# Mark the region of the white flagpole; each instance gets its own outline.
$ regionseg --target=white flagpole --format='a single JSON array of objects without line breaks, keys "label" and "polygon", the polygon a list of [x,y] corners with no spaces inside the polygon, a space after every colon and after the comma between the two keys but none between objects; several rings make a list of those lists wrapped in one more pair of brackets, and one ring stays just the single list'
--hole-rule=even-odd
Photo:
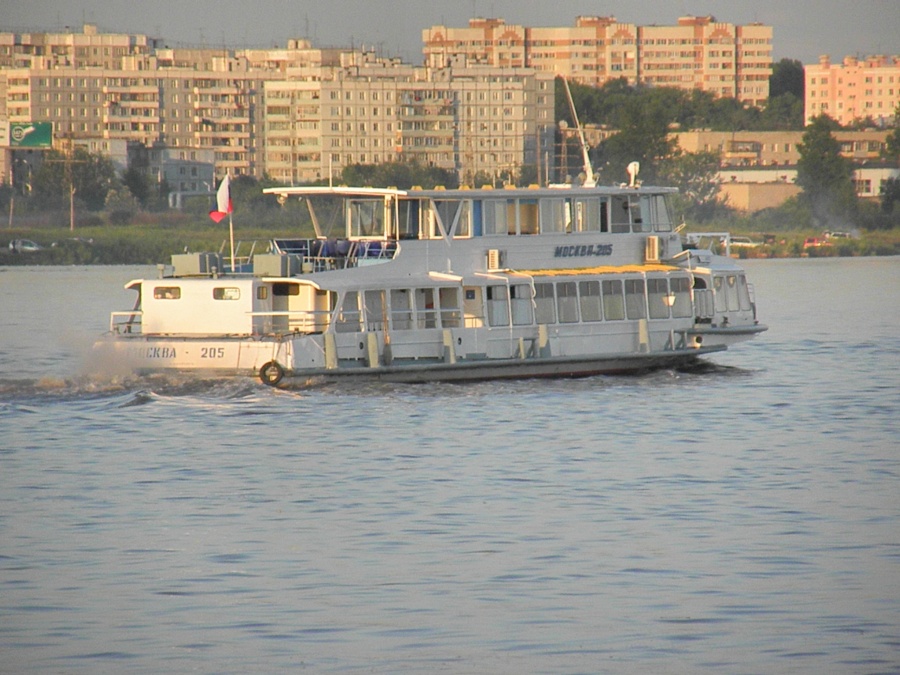
[{"label": "white flagpole", "polygon": [[231,264],[231,268],[232,274],[236,274],[235,259],[234,232],[232,214],[230,211],[229,213],[230,246]]}]

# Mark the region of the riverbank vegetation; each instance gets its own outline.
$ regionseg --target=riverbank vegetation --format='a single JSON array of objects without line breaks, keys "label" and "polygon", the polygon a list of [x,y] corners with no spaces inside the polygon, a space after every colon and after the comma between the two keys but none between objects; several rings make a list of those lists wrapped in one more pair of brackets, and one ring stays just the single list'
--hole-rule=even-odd
[{"label": "riverbank vegetation", "polygon": [[[112,223],[108,212],[78,214],[74,231],[69,229],[68,212],[59,211],[17,218],[12,228],[0,227],[0,265],[70,264],[154,264],[167,262],[172,254],[186,251],[220,251],[226,255],[230,252],[228,220],[215,224],[208,217],[208,200],[193,200],[183,212],[135,213],[125,222]],[[798,199],[792,199],[782,207],[746,216],[721,207],[704,222],[686,220],[684,232],[727,232],[748,237],[757,246],[734,248],[732,253],[742,258],[900,255],[900,228],[855,228],[826,236],[823,231],[802,225],[808,222],[807,207]],[[265,251],[268,241],[275,237],[311,237],[314,231],[297,204],[280,206],[272,196],[242,204],[237,200],[233,221],[238,255],[247,255],[253,246],[255,252]],[[14,253],[7,244],[15,240],[27,240],[39,245],[39,250]]]}]

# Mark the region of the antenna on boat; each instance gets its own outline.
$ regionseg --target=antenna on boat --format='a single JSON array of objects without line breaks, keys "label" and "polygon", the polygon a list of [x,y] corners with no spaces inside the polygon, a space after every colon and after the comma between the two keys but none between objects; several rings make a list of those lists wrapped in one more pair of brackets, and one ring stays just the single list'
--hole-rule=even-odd
[{"label": "antenna on boat", "polygon": [[582,151],[584,172],[585,172],[585,179],[583,183],[584,187],[596,187],[596,180],[590,162],[588,147],[583,130],[580,125],[572,96],[568,82],[566,78],[562,77],[571,113],[575,127],[578,133]]}]

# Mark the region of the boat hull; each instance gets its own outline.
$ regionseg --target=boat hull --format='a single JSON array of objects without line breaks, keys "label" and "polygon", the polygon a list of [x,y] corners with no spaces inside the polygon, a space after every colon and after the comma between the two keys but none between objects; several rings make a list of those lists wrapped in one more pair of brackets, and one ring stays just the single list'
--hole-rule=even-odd
[{"label": "boat hull", "polygon": [[103,372],[102,364],[114,364],[124,372],[141,375],[188,373],[210,377],[258,376],[265,384],[280,387],[294,387],[329,381],[375,381],[399,383],[464,382],[505,379],[585,377],[592,375],[638,373],[659,369],[689,366],[704,355],[724,350],[724,346],[713,345],[655,352],[545,357],[458,359],[454,360],[420,359],[395,360],[389,365],[368,365],[361,361],[318,367],[290,368],[294,351],[291,341],[191,339],[187,338],[136,338],[111,338],[99,341],[94,346],[94,370]]},{"label": "boat hull", "polygon": [[723,346],[653,354],[625,354],[600,357],[560,357],[525,359],[502,359],[458,361],[454,364],[427,364],[383,366],[372,368],[354,368],[287,371],[275,386],[294,386],[320,381],[366,380],[395,383],[470,382],[503,379],[562,378],[584,377],[596,375],[633,374],[668,368],[684,367],[693,364],[704,354],[723,351]]}]

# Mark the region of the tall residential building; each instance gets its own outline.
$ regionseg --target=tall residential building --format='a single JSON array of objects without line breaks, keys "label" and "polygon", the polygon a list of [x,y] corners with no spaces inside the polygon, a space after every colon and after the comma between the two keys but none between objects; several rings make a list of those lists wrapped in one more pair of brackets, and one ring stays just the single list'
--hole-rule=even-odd
[{"label": "tall residential building", "polygon": [[[0,33],[0,119],[11,122],[51,121],[58,145],[94,148],[114,142],[147,147],[154,176],[170,176],[164,162],[178,162],[177,171],[191,167],[186,192],[205,189],[196,163],[212,157],[217,175],[271,175],[275,180],[294,182],[324,179],[348,165],[412,159],[424,164],[456,171],[465,182],[479,178],[507,179],[529,164],[546,176],[542,162],[551,154],[555,104],[552,73],[502,66],[416,67],[358,51],[313,49],[305,40],[291,40],[286,48],[241,50],[172,48],[145,36],[98,34],[91,25],[83,33],[27,34]],[[8,152],[0,154],[0,180],[9,181]]]},{"label": "tall residential building", "polygon": [[542,171],[542,159],[552,147],[555,102],[552,76],[525,69],[478,66],[467,68],[442,68],[418,67],[359,53],[345,55],[342,68],[288,70],[288,80],[266,82],[265,170],[270,176],[285,183],[335,177],[344,166],[408,160],[457,172],[462,180],[471,184],[477,174],[502,180],[518,174],[524,164]]},{"label": "tall residential building", "polygon": [[198,151],[211,151],[218,173],[262,175],[263,101],[264,82],[284,79],[288,68],[329,66],[339,63],[340,50],[314,50],[306,40],[290,40],[287,48],[267,50],[173,49],[143,35],[98,34],[94,26],[86,25],[83,33],[0,33],[0,116],[11,122],[51,121],[57,142],[92,147],[99,139],[117,140],[170,149],[177,160],[197,161]]},{"label": "tall residential building", "polygon": [[760,24],[739,25],[717,22],[714,17],[681,17],[676,26],[643,26],[619,22],[613,17],[577,17],[574,27],[528,27],[506,24],[503,19],[470,19],[467,29],[436,25],[422,31],[426,63],[435,67],[446,64],[455,57],[464,56],[468,62],[498,66],[527,67],[565,77],[585,85],[599,86],[611,80],[624,77],[630,83],[698,89],[762,106],[769,97],[768,80],[772,70],[772,27]]},{"label": "tall residential building", "polygon": [[821,114],[826,114],[844,125],[870,117],[879,127],[890,123],[900,102],[900,56],[872,56],[864,59],[848,56],[839,64],[832,64],[829,56],[823,55],[817,64],[804,66],[805,84],[805,118],[807,122]]}]

